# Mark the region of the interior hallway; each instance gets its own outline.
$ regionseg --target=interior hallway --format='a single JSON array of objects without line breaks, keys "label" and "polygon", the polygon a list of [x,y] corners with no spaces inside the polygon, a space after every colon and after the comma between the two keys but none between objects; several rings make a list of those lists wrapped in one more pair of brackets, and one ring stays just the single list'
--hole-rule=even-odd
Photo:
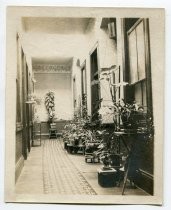
[{"label": "interior hallway", "polygon": [[[38,141],[34,143],[27,161],[25,161],[25,164],[21,174],[16,184],[16,194],[63,194],[68,195],[73,194],[77,195],[81,194],[88,195],[121,195],[122,187],[115,187],[105,188],[101,187],[98,183],[97,170],[103,165],[100,163],[85,163],[84,156],[80,154],[75,155],[69,154],[63,149],[63,143],[62,139],[44,139],[40,147]],[[139,189],[129,189],[129,183],[125,191],[125,195],[148,195],[147,193]]]}]

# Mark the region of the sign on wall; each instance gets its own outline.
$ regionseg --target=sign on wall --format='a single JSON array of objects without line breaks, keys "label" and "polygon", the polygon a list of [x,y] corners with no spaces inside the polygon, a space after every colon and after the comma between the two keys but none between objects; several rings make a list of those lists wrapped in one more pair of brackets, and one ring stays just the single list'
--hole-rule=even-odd
[{"label": "sign on wall", "polygon": [[71,66],[67,65],[63,65],[51,64],[35,64],[34,63],[33,68],[34,73],[71,73],[70,68],[71,70]]}]

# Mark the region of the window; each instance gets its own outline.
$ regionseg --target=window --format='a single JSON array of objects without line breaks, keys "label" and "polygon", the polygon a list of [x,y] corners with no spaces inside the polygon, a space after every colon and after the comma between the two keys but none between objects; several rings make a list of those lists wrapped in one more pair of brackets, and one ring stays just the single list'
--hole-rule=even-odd
[{"label": "window", "polygon": [[147,106],[147,102],[146,97],[147,99],[146,88],[146,78],[145,59],[145,38],[144,27],[144,23],[143,19],[139,19],[127,32],[128,48],[129,72],[129,77],[128,75],[129,80],[129,84],[133,87],[131,87],[131,91],[135,94],[132,94],[132,100],[135,100],[137,104],[142,105],[145,107]]},{"label": "window", "polygon": [[131,84],[132,84],[139,81],[143,79],[145,79],[145,55],[144,44],[145,46],[144,39],[144,31],[143,29],[144,25],[142,20],[138,25],[129,31],[128,32],[128,38],[129,52],[130,70],[130,78],[129,80]]}]

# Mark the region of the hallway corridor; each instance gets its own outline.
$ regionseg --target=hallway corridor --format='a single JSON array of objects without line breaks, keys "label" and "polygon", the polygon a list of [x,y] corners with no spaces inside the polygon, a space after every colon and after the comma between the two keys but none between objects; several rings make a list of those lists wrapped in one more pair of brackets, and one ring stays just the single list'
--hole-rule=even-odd
[{"label": "hallway corridor", "polygon": [[[115,187],[105,188],[101,187],[98,183],[97,170],[102,167],[101,163],[91,164],[93,163],[85,163],[84,158],[82,154],[73,155],[66,152],[63,148],[63,144],[62,139],[46,139],[42,141],[42,145],[38,146],[39,142],[35,142],[35,146],[31,150],[30,154],[27,161],[25,161],[25,164],[21,174],[16,184],[16,194],[47,194],[84,195],[121,195],[122,187]],[[149,195],[143,191],[139,189],[134,189],[126,188],[125,193],[127,195]]]},{"label": "hallway corridor", "polygon": [[165,17],[163,9],[108,8],[84,7],[32,6],[11,6],[5,8],[6,39],[5,94],[5,153],[4,198],[5,202],[51,203],[112,204],[161,204],[163,199],[163,181],[162,158],[164,122],[163,114],[164,102],[164,29]]}]

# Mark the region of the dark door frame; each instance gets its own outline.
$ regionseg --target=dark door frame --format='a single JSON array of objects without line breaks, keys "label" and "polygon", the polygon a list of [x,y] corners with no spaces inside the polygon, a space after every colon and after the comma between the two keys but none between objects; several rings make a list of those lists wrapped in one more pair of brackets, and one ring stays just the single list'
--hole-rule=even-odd
[{"label": "dark door frame", "polygon": [[[99,44],[97,41],[94,46],[89,53],[90,61],[90,73],[91,89],[91,115],[92,117],[94,113],[93,112],[93,108],[94,104],[92,103],[93,101],[92,96],[93,98],[92,93],[92,88],[94,85],[98,85],[98,97],[100,101],[101,95],[99,81],[100,70],[99,55]],[[97,51],[97,70],[96,75],[97,73],[97,79],[93,79],[92,70],[92,56],[95,51]]]}]

